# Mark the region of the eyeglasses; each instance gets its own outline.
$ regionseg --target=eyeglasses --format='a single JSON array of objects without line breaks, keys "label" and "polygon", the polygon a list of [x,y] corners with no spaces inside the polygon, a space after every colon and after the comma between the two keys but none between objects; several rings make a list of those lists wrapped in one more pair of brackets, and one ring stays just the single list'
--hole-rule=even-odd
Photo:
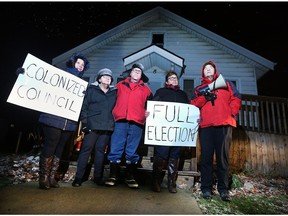
[{"label": "eyeglasses", "polygon": [[106,79],[112,79],[111,76],[105,75],[101,76]]},{"label": "eyeglasses", "polygon": [[134,72],[137,74],[141,74],[143,72],[139,69],[135,68],[131,71]]},{"label": "eyeglasses", "polygon": [[173,81],[178,79],[176,78],[178,77],[174,76],[172,77],[172,76],[167,79]]}]

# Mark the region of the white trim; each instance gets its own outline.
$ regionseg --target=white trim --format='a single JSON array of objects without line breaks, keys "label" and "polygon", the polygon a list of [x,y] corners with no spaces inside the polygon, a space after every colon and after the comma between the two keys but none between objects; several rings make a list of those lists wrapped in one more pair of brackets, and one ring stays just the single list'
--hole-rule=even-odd
[{"label": "white trim", "polygon": [[156,53],[167,59],[168,59],[181,67],[183,67],[184,63],[183,59],[180,58],[154,45],[151,46],[130,56],[123,59],[124,63],[124,66],[126,66],[144,57],[145,56],[149,55],[152,53]]}]

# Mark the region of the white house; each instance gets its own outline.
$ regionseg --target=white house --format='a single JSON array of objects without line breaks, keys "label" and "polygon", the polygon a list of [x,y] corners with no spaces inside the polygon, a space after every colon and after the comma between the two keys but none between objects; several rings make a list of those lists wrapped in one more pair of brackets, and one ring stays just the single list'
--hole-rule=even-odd
[{"label": "white house", "polygon": [[192,88],[200,83],[202,65],[209,60],[213,60],[218,67],[218,71],[222,74],[224,78],[235,82],[241,94],[247,94],[258,95],[257,86],[257,80],[267,72],[274,69],[275,63],[268,60],[202,27],[192,22],[161,7],[157,7],[126,22],[60,55],[53,59],[53,64],[59,67],[63,67],[68,58],[74,53],[82,53],[90,60],[91,66],[89,70],[85,73],[85,79],[90,82],[94,82],[97,75],[98,70],[105,67],[110,68],[113,72],[114,80],[123,79],[121,73],[131,68],[132,64],[136,62],[142,63],[145,68],[144,72],[149,78],[148,84],[153,92],[158,88],[163,87],[165,71],[172,69],[176,71],[180,76],[180,85],[189,95]]}]

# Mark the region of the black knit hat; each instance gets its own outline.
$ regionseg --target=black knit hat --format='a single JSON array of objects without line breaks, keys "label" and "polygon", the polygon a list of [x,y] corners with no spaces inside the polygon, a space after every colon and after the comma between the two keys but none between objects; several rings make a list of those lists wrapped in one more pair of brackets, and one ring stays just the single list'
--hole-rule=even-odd
[{"label": "black knit hat", "polygon": [[142,72],[142,74],[144,70],[144,66],[140,63],[136,63],[132,65],[132,69],[137,68],[139,68]]},{"label": "black knit hat", "polygon": [[145,83],[146,83],[150,80],[149,79],[144,73],[144,66],[140,63],[135,63],[134,65],[133,63],[131,70],[130,69],[129,75],[130,77],[130,71],[131,73],[132,69],[137,68],[138,68],[142,71],[141,80]]}]

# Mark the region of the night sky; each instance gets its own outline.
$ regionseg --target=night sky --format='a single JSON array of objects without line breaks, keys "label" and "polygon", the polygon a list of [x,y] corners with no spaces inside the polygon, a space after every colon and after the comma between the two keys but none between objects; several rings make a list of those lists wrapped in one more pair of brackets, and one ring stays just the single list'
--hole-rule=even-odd
[{"label": "night sky", "polygon": [[1,25],[1,68],[2,82],[0,94],[0,106],[1,114],[0,119],[8,119],[22,125],[30,124],[37,121],[39,113],[35,111],[13,105],[6,102],[10,92],[16,80],[15,70],[23,64],[28,52],[50,64],[53,58],[91,39],[108,30],[157,6],[161,6],[253,52],[273,62],[278,63],[274,70],[266,74],[258,83],[259,95],[279,97],[288,97],[286,88],[288,81],[288,63],[287,59],[288,47],[288,2],[204,2],[168,2],[142,2],[138,3],[132,2],[45,2],[0,2],[1,11],[0,15]]}]

